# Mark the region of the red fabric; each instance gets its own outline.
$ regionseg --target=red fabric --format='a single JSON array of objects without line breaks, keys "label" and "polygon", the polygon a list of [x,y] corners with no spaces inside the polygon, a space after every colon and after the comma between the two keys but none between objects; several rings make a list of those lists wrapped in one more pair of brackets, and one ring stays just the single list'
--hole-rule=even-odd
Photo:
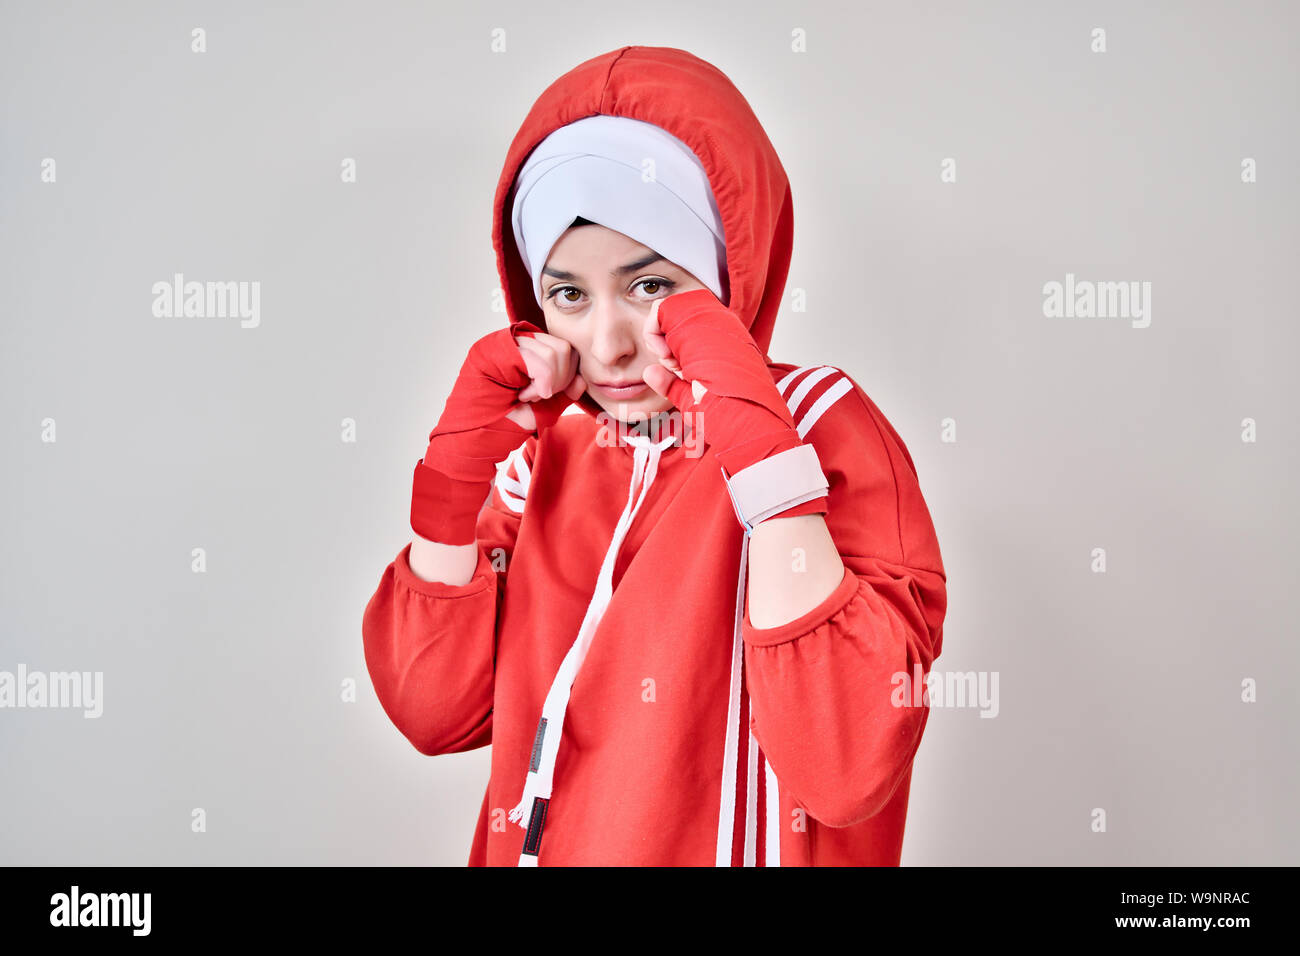
[{"label": "red fabric", "polygon": [[[628,46],[581,64],[541,94],[511,146],[496,197],[493,234],[511,322],[541,319],[508,229],[512,179],[531,148],[557,126],[597,112],[630,116],[663,126],[693,147],[709,174],[728,237],[729,307],[746,324],[806,441],[814,445],[830,485],[826,522],[846,567],[842,582],[821,604],[784,626],[756,630],[744,612],[742,718],[734,744],[743,758],[751,732],[779,785],[773,807],[764,781],[756,809],[775,814],[782,865],[896,865],[900,859],[912,765],[929,712],[926,706],[894,706],[896,673],[928,673],[941,648],[947,585],[939,547],[909,451],[876,405],[849,375],[836,368],[794,397],[820,374],[769,361],[766,354],[790,259],[791,207],[785,173],[748,104],[717,69],[681,50]],[[765,840],[766,819],[749,819],[747,764],[723,780],[741,533],[713,450],[670,446],[613,568],[614,594],[572,690],[538,865],[714,865],[723,787],[736,792],[731,858],[743,861],[745,834]],[[597,408],[584,396],[580,408],[525,444],[505,472],[525,490],[523,496],[497,483],[477,519],[478,565],[466,586],[424,582],[409,569],[409,545],[386,568],[363,616],[364,655],[379,703],[419,752],[433,756],[492,745],[491,769],[469,863],[516,866],[526,832],[505,817],[521,796],[544,696],[578,629],[626,496],[634,456],[628,445],[598,440]]]},{"label": "red fabric", "polygon": [[[771,377],[765,360],[739,318],[724,306],[708,288],[671,295],[659,302],[657,317],[659,329],[682,375],[670,384],[668,396],[688,421],[701,423],[700,430],[729,477],[769,457],[802,445],[791,413]],[[828,503],[824,496],[815,500],[814,510],[801,509],[798,513],[825,513]],[[694,397],[693,386],[697,382],[706,389],[698,403]],[[792,517],[787,510],[770,517]]]},{"label": "red fabric", "polygon": [[[542,331],[526,321],[483,336],[470,349],[438,422],[430,434],[427,449],[413,471],[410,516],[411,529],[425,539],[449,545],[474,544],[476,517],[485,500],[498,465],[531,433],[504,416],[518,403],[518,392],[532,381],[515,340]],[[532,403],[536,424],[533,434],[553,424],[571,401],[563,392]]]}]

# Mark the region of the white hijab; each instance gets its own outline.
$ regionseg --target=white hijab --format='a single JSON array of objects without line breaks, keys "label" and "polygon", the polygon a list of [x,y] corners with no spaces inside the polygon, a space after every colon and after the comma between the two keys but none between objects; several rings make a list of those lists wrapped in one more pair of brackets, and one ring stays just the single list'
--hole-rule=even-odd
[{"label": "white hijab", "polygon": [[512,219],[515,240],[530,276],[539,307],[542,301],[542,271],[553,247],[578,216],[628,236],[692,274],[726,304],[723,287],[726,270],[725,238],[719,211],[702,164],[686,143],[656,125],[625,117],[596,114],[556,129],[532,151],[516,179]]}]

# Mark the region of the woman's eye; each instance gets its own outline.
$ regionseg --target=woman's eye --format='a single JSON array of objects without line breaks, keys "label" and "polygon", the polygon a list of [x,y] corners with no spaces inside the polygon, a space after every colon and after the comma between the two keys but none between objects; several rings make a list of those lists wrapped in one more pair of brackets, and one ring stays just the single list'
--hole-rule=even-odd
[{"label": "woman's eye", "polygon": [[571,286],[558,286],[551,289],[547,297],[566,304],[573,304],[577,302],[582,294],[579,290]]},{"label": "woman's eye", "polygon": [[638,281],[637,285],[642,287],[649,295],[654,296],[662,290],[671,288],[675,284],[670,281],[659,279],[646,279]]}]

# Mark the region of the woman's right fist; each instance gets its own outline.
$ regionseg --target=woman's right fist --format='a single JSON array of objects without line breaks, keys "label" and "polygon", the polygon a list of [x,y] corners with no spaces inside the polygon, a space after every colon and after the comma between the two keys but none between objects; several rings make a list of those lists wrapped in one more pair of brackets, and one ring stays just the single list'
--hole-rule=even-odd
[{"label": "woman's right fist", "polygon": [[537,433],[553,424],[587,385],[577,373],[577,355],[568,343],[525,321],[485,335],[471,347],[436,426],[429,434],[428,447],[413,471],[411,527],[419,537],[442,544],[461,545],[475,541],[477,516],[495,478],[497,465],[522,444],[529,432]]},{"label": "woman's right fist", "polygon": [[548,410],[544,417],[549,425],[559,416],[555,413],[580,397],[588,386],[578,370],[579,357],[575,349],[565,340],[553,335],[539,331],[529,335],[521,335],[515,341],[524,362],[531,382],[518,392],[519,403],[506,414],[506,418],[529,431],[537,430],[538,422],[532,403],[539,403]]}]

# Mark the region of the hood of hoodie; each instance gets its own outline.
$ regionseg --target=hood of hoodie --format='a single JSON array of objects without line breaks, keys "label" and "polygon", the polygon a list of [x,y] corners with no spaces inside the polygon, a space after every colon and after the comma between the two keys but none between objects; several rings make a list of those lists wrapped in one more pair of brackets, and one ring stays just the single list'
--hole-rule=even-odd
[{"label": "hood of hoodie", "polygon": [[[555,129],[592,115],[624,116],[660,126],[687,144],[703,164],[720,213],[726,243],[729,307],[743,322],[766,358],[788,271],[793,237],[792,201],[788,179],[776,152],[748,102],[728,78],[713,65],[683,50],[665,47],[626,46],[588,60],[559,77],[538,96],[511,143],[496,191],[492,230],[498,270],[511,329],[525,321],[546,330],[544,314],[534,298],[531,279],[516,246],[511,227],[515,180],[532,150]],[[594,417],[603,409],[585,392],[576,403]]]}]

